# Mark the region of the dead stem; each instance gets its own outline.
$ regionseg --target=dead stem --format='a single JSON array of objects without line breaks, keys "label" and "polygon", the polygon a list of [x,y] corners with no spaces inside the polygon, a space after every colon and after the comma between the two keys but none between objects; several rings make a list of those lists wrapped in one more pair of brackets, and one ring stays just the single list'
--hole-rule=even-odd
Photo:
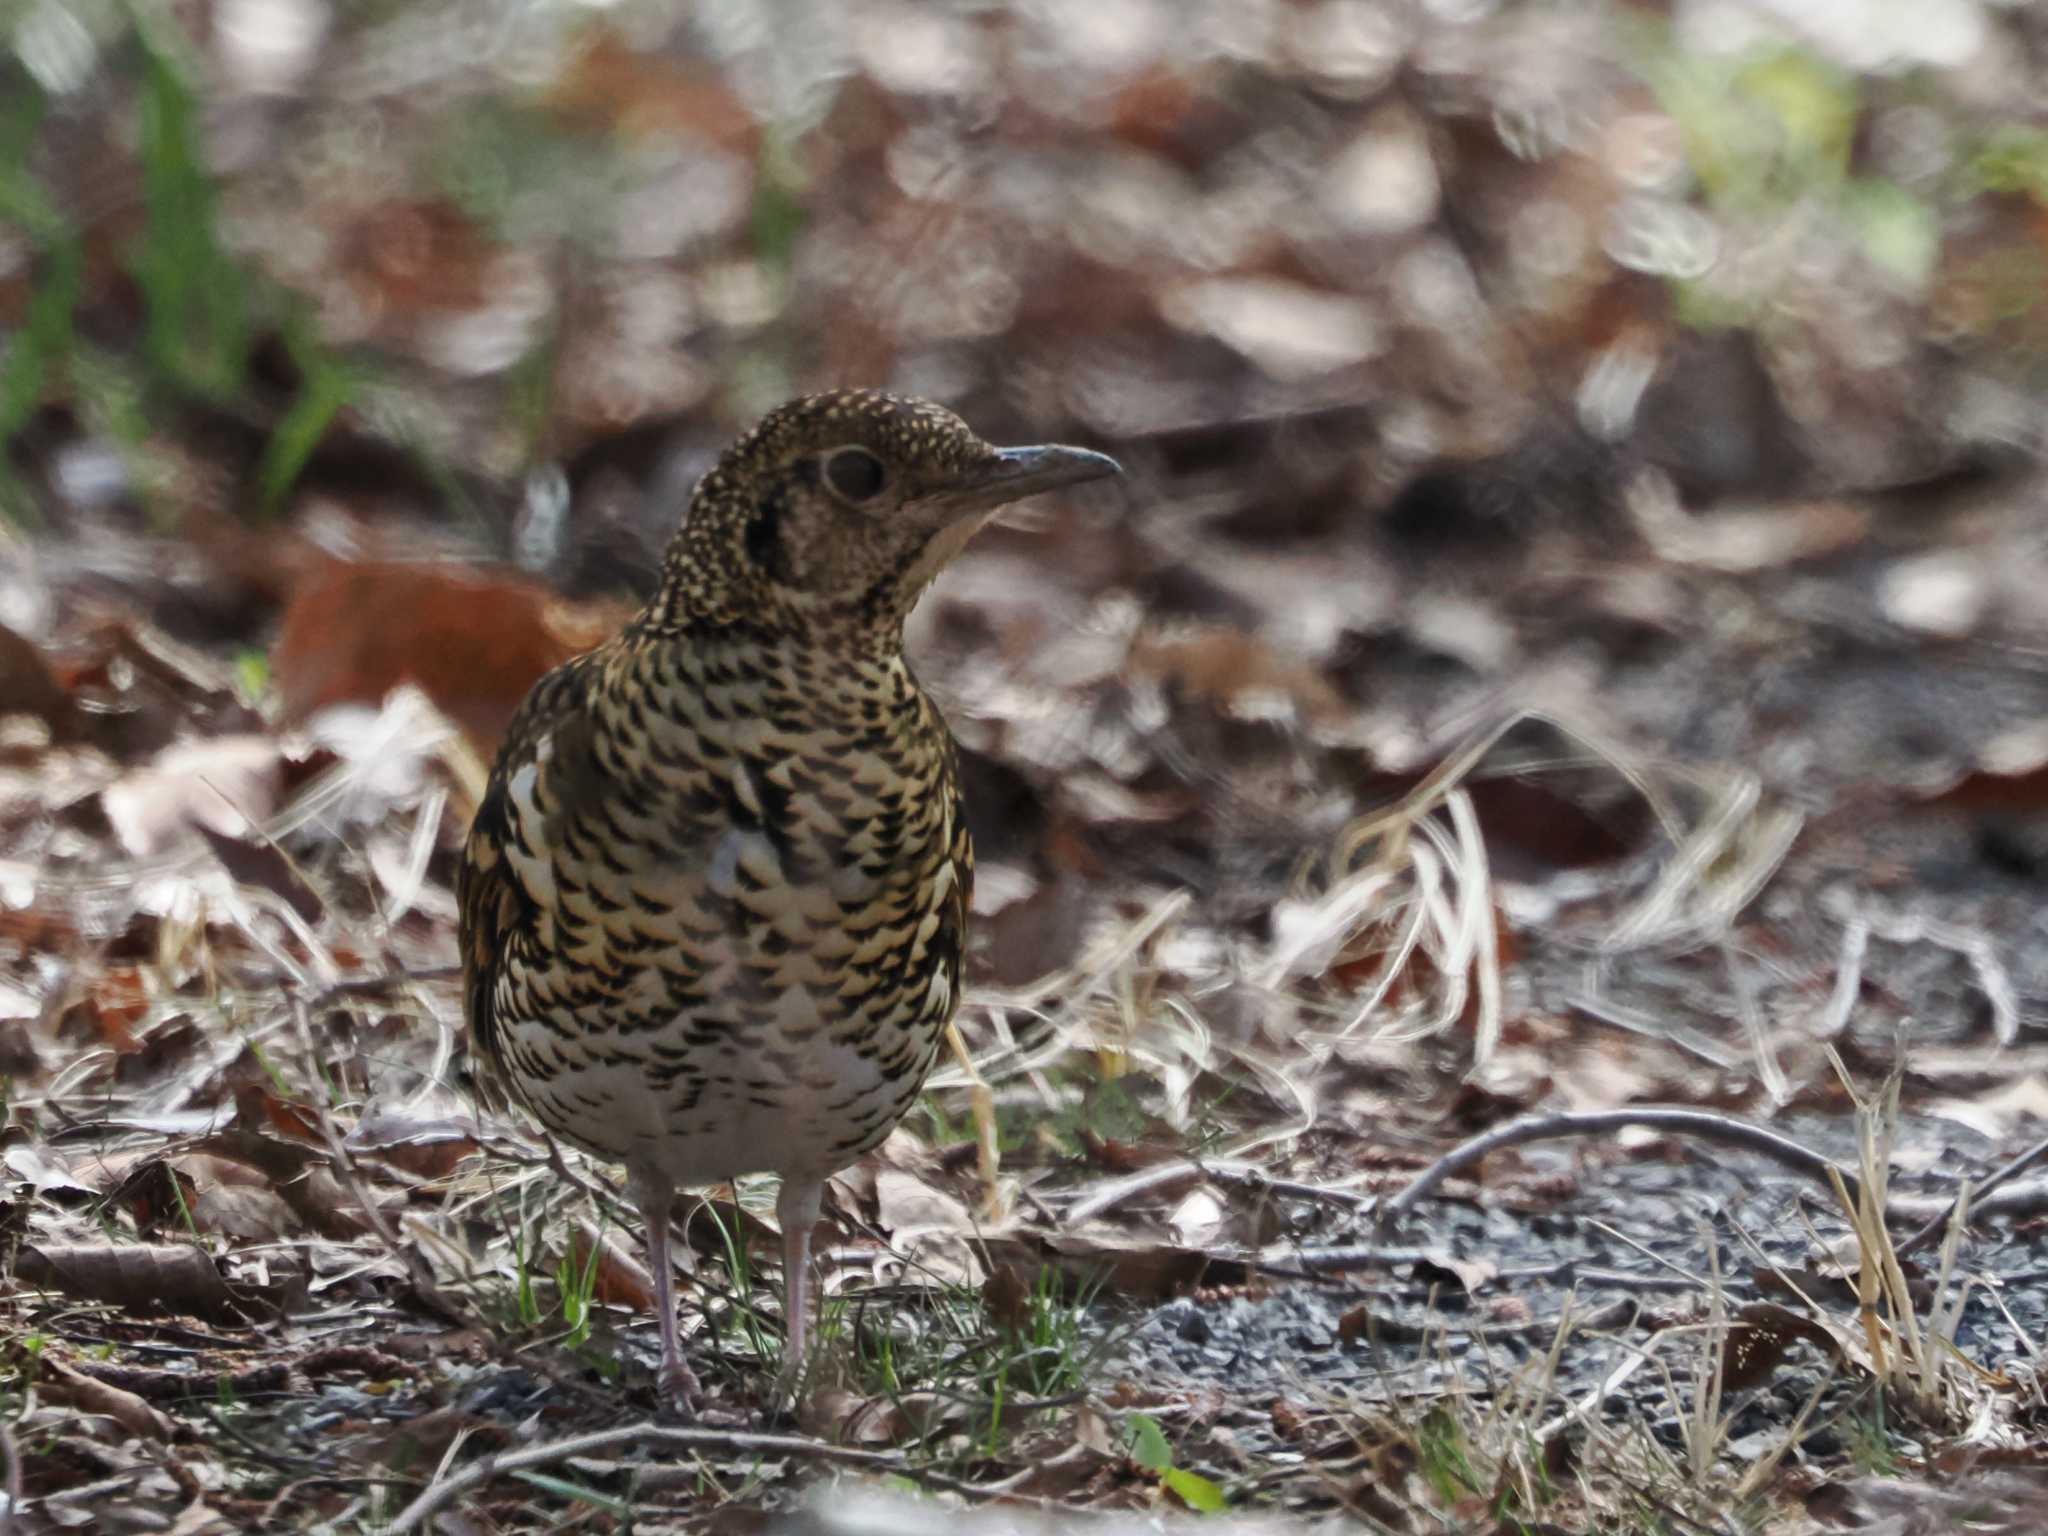
[{"label": "dead stem", "polygon": [[1759,1152],[1828,1187],[1831,1174],[1840,1176],[1853,1194],[1860,1186],[1854,1174],[1843,1171],[1820,1154],[1762,1127],[1710,1112],[1677,1108],[1642,1109],[1526,1116],[1467,1140],[1440,1158],[1383,1206],[1377,1222],[1382,1229],[1401,1219],[1451,1177],[1472,1167],[1497,1150],[1538,1141],[1606,1135],[1634,1127],[1696,1137]]},{"label": "dead stem", "polygon": [[580,1456],[641,1445],[681,1451],[706,1450],[760,1456],[779,1456],[851,1466],[910,1477],[944,1490],[979,1497],[998,1490],[985,1489],[912,1466],[902,1453],[839,1446],[800,1436],[711,1428],[672,1428],[644,1422],[486,1456],[445,1477],[437,1477],[387,1527],[388,1536],[396,1536],[425,1526],[438,1512],[463,1495],[505,1473],[556,1465]]}]

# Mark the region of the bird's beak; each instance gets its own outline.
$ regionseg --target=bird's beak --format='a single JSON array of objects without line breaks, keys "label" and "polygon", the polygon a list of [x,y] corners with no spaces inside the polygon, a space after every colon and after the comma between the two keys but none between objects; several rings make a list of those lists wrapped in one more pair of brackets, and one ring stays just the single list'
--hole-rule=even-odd
[{"label": "bird's beak", "polygon": [[1109,456],[1086,449],[1062,445],[1043,445],[1002,449],[949,484],[938,495],[950,519],[979,514],[1032,495],[1122,473],[1120,464]]}]

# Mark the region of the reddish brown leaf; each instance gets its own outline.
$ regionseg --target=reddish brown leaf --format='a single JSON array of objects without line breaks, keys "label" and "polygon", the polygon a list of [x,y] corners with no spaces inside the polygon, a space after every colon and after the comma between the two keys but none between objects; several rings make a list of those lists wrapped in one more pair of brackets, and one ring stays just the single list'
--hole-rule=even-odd
[{"label": "reddish brown leaf", "polygon": [[0,625],[0,716],[27,715],[41,720],[48,728],[52,739],[63,739],[73,728],[74,701],[57,680],[38,647],[12,630]]},{"label": "reddish brown leaf", "polygon": [[379,704],[393,688],[412,683],[463,729],[480,752],[489,753],[533,683],[553,666],[600,643],[622,624],[629,611],[617,605],[572,605],[535,583],[513,576],[486,576],[438,566],[329,562],[318,568],[293,594],[273,656],[273,673],[289,718],[299,720],[337,703]]}]

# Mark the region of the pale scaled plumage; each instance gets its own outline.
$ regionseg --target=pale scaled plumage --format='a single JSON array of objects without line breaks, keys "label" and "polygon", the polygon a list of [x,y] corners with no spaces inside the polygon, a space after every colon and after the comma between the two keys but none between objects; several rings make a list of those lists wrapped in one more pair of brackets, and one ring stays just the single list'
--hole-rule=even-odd
[{"label": "pale scaled plumage", "polygon": [[1002,504],[1117,471],[1113,460],[1076,448],[994,449],[940,406],[853,390],[791,402],[731,447],[701,483],[666,557],[659,594],[618,638],[541,679],[509,729],[464,851],[458,886],[467,1014],[479,1064],[550,1132],[623,1165],[645,1220],[661,1318],[664,1389],[687,1403],[697,1386],[679,1351],[667,1237],[676,1190],[758,1171],[780,1174],[787,1285],[786,1382],[803,1363],[808,1249],[826,1178],[883,1139],[916,1099],[958,999],[973,866],[948,729],[902,657],[902,622],[930,580]]}]

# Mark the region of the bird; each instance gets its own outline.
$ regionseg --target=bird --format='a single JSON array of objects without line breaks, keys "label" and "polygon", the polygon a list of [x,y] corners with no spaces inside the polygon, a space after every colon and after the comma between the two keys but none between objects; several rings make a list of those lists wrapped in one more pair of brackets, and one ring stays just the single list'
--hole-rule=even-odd
[{"label": "bird", "polygon": [[914,1104],[959,1001],[974,866],[952,733],[904,657],[904,621],[934,578],[1004,505],[1121,472],[1112,457],[1070,445],[995,448],[944,406],[871,390],[840,390],[791,400],[732,443],[698,483],[663,557],[655,596],[615,637],[540,677],[506,729],[457,864],[459,949],[473,1077],[488,1108],[519,1104],[551,1135],[619,1165],[645,1230],[660,1331],[659,1393],[684,1414],[700,1404],[700,1386],[680,1347],[670,1252],[670,1208],[679,1190],[759,1173],[778,1174],[787,1321],[778,1393],[797,1382],[808,1346],[810,1244],[828,1178],[880,1143]]}]

